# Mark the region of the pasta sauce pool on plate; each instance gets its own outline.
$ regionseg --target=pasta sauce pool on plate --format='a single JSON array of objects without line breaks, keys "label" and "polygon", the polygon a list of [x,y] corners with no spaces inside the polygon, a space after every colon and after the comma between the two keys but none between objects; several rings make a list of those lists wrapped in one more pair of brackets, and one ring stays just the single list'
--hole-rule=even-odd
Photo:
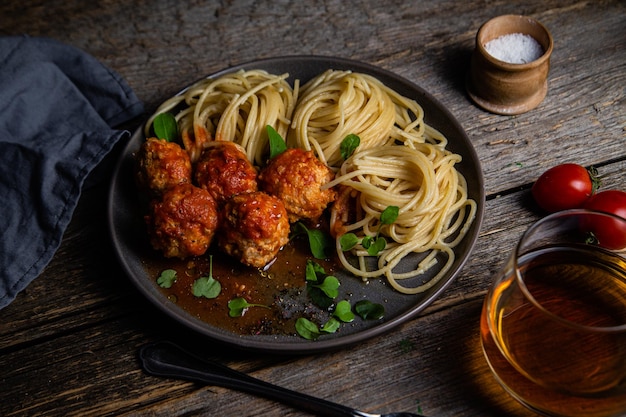
[{"label": "pasta sauce pool on plate", "polygon": [[[160,288],[169,300],[179,306],[193,316],[213,326],[241,335],[296,335],[295,322],[300,316],[319,322],[327,321],[328,313],[315,306],[307,295],[305,273],[307,260],[312,258],[303,239],[295,239],[285,246],[276,259],[266,271],[246,266],[231,258],[220,253],[215,254],[210,262],[209,252],[205,255],[184,260],[172,259],[157,259],[146,266],[150,275],[156,280],[164,269],[172,269],[176,271],[176,280],[170,288]],[[211,271],[212,262],[212,277],[221,284],[221,291],[217,297],[212,299],[194,296],[192,289],[193,282],[201,277],[208,277]],[[259,305],[247,308],[241,317],[229,317],[228,301],[239,297],[245,298],[248,303]],[[337,262],[316,260],[330,275],[339,267]]]}]

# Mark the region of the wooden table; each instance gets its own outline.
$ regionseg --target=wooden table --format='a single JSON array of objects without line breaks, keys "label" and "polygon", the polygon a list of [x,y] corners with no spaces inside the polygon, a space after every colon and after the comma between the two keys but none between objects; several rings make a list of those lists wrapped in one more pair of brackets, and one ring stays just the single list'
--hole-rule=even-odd
[{"label": "wooden table", "polygon": [[[371,412],[418,411],[430,416],[527,416],[532,414],[508,397],[496,384],[481,354],[478,338],[478,321],[482,300],[493,276],[523,230],[541,215],[532,207],[528,189],[541,172],[557,163],[570,162],[596,166],[604,178],[603,188],[626,189],[626,4],[619,0],[549,0],[470,2],[463,0],[422,1],[251,1],[78,1],[4,0],[0,6],[0,35],[46,36],[82,48],[122,75],[150,110],[192,80],[228,66],[260,58],[300,54],[316,54],[351,58],[386,68],[422,86],[450,109],[466,130],[480,158],[484,172],[487,201],[482,233],[468,263],[454,284],[419,317],[382,336],[348,349],[323,354],[286,357],[245,352],[217,345],[168,320],[134,288],[117,263],[109,238],[106,220],[107,183],[85,190],[58,252],[45,271],[0,314],[0,415],[214,415],[219,416],[304,415],[287,407],[242,393],[145,375],[136,359],[139,346],[165,337],[203,350],[207,356],[268,381]],[[555,43],[547,97],[539,108],[520,116],[498,116],[474,107],[463,87],[478,26],[493,16],[512,13],[534,16],[551,30]]]}]

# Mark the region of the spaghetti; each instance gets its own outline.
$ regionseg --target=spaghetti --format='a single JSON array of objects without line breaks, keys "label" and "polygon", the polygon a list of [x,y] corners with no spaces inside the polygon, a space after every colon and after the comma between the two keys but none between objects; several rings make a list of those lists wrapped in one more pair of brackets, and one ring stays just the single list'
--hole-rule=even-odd
[{"label": "spaghetti", "polygon": [[[250,161],[257,166],[266,165],[269,146],[265,126],[270,124],[287,142],[288,146],[311,150],[336,172],[336,178],[325,187],[338,187],[344,195],[331,207],[331,229],[336,232],[337,255],[345,269],[365,280],[384,276],[396,291],[409,294],[420,293],[435,285],[452,266],[455,256],[453,249],[467,233],[477,211],[477,203],[469,198],[465,179],[455,167],[462,157],[446,149],[447,139],[438,131],[424,122],[424,111],[418,103],[389,88],[376,78],[367,74],[329,70],[312,79],[300,88],[298,79],[292,88],[286,81],[288,74],[273,75],[261,70],[242,71],[211,79],[202,80],[161,105],[146,124],[146,136],[154,118],[160,113],[175,110],[184,145],[194,161],[211,140],[229,140],[241,145]],[[374,265],[365,248],[360,244],[351,250],[352,257],[341,249],[340,236],[349,232],[361,237],[382,235],[390,240],[385,249],[380,252]],[[343,139],[350,134],[358,135],[361,143],[352,156],[344,160],[340,150]],[[405,280],[421,275],[435,266],[443,257],[443,264],[431,279],[417,285],[405,285]],[[390,225],[380,223],[381,213],[389,206],[399,206],[398,218]],[[420,260],[407,271],[405,262],[399,263],[410,254],[418,254]]]},{"label": "spaghetti", "polygon": [[369,75],[342,71],[328,70],[304,85],[294,113],[288,140],[289,145],[315,151],[320,160],[336,170],[343,161],[340,152],[341,141],[349,134],[360,136],[362,149],[383,144],[391,139],[389,132],[395,123],[394,105],[384,85],[377,79]]},{"label": "spaghetti", "polygon": [[[297,94],[297,82],[294,90],[286,81],[288,74],[274,75],[261,70],[240,71],[213,79],[205,79],[198,82],[179,95],[173,97],[162,104],[146,124],[146,136],[156,114],[171,111],[178,111],[175,115],[184,146],[190,153],[192,161],[196,160],[207,142],[214,140],[223,140],[235,142],[243,147],[249,160],[257,165],[265,164],[269,149],[265,125],[272,125],[278,133],[286,137]],[[180,111],[181,104],[185,105]]]},{"label": "spaghetti", "polygon": [[[298,146],[315,151],[327,164],[338,169],[335,180],[328,187],[341,185],[357,201],[352,209],[346,211],[343,204],[335,204],[331,210],[331,226],[334,231],[340,230],[336,237],[337,255],[345,269],[364,279],[384,276],[398,292],[413,294],[425,291],[435,285],[451,267],[455,257],[453,249],[467,232],[475,216],[477,205],[468,198],[466,180],[453,166],[461,160],[461,156],[446,150],[447,138],[423,121],[424,112],[417,102],[407,98],[387,87],[374,77],[365,74],[329,70],[304,85],[294,113],[290,139]],[[356,265],[350,261],[340,244],[340,234],[352,232],[359,237],[383,235],[392,241],[378,254],[377,263],[373,268],[367,261],[371,257],[363,246],[359,245],[351,251],[356,258]],[[342,139],[350,133],[355,133],[361,137],[361,144],[350,158],[344,162],[339,151]],[[434,277],[422,284],[414,286],[404,285],[402,281],[422,274],[437,264],[440,252],[446,260]],[[397,265],[411,253],[426,254],[412,270],[400,272]],[[399,207],[399,216],[392,225],[380,225],[381,212],[391,205]]]}]

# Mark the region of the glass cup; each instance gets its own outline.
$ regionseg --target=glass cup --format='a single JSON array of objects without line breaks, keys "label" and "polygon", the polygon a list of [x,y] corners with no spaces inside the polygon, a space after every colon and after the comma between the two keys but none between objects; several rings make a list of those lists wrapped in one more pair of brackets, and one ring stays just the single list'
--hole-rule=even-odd
[{"label": "glass cup", "polygon": [[511,395],[528,408],[546,416],[626,416],[626,249],[608,249],[592,242],[594,228],[603,226],[603,232],[613,234],[605,242],[612,244],[626,234],[626,219],[587,210],[570,210],[549,215],[533,225],[524,233],[509,260],[499,273],[485,299],[480,323],[482,345],[485,356],[497,380]]}]

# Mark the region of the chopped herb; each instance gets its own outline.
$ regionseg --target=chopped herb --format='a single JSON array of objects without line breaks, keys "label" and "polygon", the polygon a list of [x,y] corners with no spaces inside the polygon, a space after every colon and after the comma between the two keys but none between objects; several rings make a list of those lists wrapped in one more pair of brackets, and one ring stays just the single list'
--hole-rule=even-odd
[{"label": "chopped herb", "polygon": [[331,307],[333,303],[333,299],[338,295],[339,280],[335,277],[327,275],[323,267],[311,260],[307,260],[307,264],[305,272],[307,284],[307,293],[312,302],[319,307],[323,309],[327,309]]},{"label": "chopped herb", "polygon": [[282,137],[272,126],[268,125],[267,124],[266,128],[268,136],[270,149],[270,159],[271,159],[282,153],[287,149],[285,140]]},{"label": "chopped herb", "polygon": [[333,316],[345,323],[348,323],[353,321],[355,317],[352,311],[350,303],[346,300],[341,300],[337,305],[334,312],[333,311]]},{"label": "chopped herb", "polygon": [[[327,274],[323,267],[316,262],[308,259],[305,271],[308,295],[312,302],[322,309],[330,310],[335,298],[338,298],[340,282],[336,277]],[[296,331],[302,337],[309,340],[314,340],[318,338],[321,333],[334,333],[339,330],[341,323],[347,323],[352,322],[355,318],[350,302],[346,300],[341,300],[336,305],[328,321],[322,325],[321,329],[316,324],[305,318],[301,317],[296,320]],[[376,304],[363,300],[356,304],[355,311],[364,319],[373,319],[382,318],[384,313],[384,309],[382,305]]]},{"label": "chopped herb", "polygon": [[335,333],[339,328],[341,324],[340,321],[335,318],[332,317],[322,326],[321,331],[327,333]]},{"label": "chopped herb", "polygon": [[333,242],[332,238],[328,235],[320,230],[307,228],[301,221],[296,224],[296,232],[298,233],[302,232],[306,233],[309,242],[309,246],[312,254],[316,259],[325,259],[332,248]]},{"label": "chopped herb", "polygon": [[221,290],[221,284],[216,280],[212,277],[202,277],[196,280],[195,280],[192,286],[192,292],[194,296],[199,297],[203,297],[211,299],[216,297],[220,294]]},{"label": "chopped herb", "polygon": [[319,289],[323,291],[326,296],[332,299],[336,298],[338,295],[338,289],[340,285],[339,281],[336,277],[332,276],[327,276],[321,284],[313,284],[312,286]]},{"label": "chopped herb", "polygon": [[390,225],[394,223],[397,219],[399,214],[399,207],[395,206],[388,206],[381,214],[380,219],[381,223],[386,225]]},{"label": "chopped herb", "polygon": [[367,251],[370,256],[375,256],[385,249],[386,245],[386,240],[382,237],[378,237],[367,247]]},{"label": "chopped herb", "polygon": [[384,315],[384,308],[382,305],[374,303],[368,300],[361,300],[355,304],[354,309],[357,314],[363,319],[366,320],[370,319],[375,320],[381,319]]},{"label": "chopped herb", "polygon": [[340,245],[342,250],[344,251],[348,251],[355,247],[359,242],[359,238],[353,233],[346,233],[340,237]]},{"label": "chopped herb", "polygon": [[326,273],[323,267],[317,263],[308,259],[305,270],[306,281],[317,282],[325,277]]},{"label": "chopped herb", "polygon": [[360,137],[355,134],[348,134],[342,141],[340,145],[340,152],[343,159],[345,160],[349,158],[360,144]]},{"label": "chopped herb", "polygon": [[297,333],[302,337],[308,340],[313,340],[317,339],[320,335],[319,329],[317,325],[306,318],[301,317],[296,320],[295,326]]},{"label": "chopped herb", "polygon": [[153,122],[153,129],[155,134],[159,139],[163,139],[169,142],[175,141],[178,137],[178,125],[174,115],[167,113],[162,113],[156,116]]},{"label": "chopped herb", "polygon": [[307,293],[313,304],[317,306],[322,309],[329,309],[333,303],[333,299],[327,296],[327,295],[323,290],[316,286],[309,283],[307,283]]},{"label": "chopped herb", "polygon": [[212,256],[211,254],[210,259],[209,269],[210,268],[208,277],[202,277],[194,281],[192,288],[192,292],[194,296],[199,297],[205,297],[210,299],[215,298],[220,294],[221,290],[221,286],[220,282],[214,279],[212,275]]},{"label": "chopped herb", "polygon": [[254,304],[248,303],[244,298],[240,297],[231,300],[228,302],[229,312],[229,317],[241,317],[249,307],[257,307],[270,308],[264,305],[258,304]]},{"label": "chopped herb", "polygon": [[[386,248],[387,243],[385,238],[379,235],[382,225],[388,225],[392,224],[396,221],[399,214],[399,207],[395,206],[387,206],[380,215],[380,224],[377,232],[375,236],[365,236],[360,239],[360,243],[363,248],[366,249],[370,256],[376,256]],[[340,245],[343,251],[348,251],[355,247],[359,242],[359,238],[353,233],[346,233],[340,237]]]},{"label": "chopped herb", "polygon": [[177,273],[175,270],[171,269],[167,269],[163,271],[162,271],[160,275],[157,279],[157,284],[162,288],[171,288],[177,278]]}]

